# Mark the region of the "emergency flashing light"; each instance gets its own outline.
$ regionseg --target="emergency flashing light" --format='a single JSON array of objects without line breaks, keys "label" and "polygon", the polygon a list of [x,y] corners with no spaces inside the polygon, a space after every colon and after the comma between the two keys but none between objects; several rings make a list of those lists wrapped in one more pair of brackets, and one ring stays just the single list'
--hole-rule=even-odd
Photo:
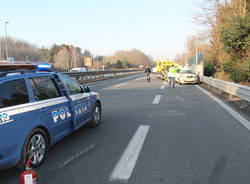
[{"label": "emergency flashing light", "polygon": [[36,69],[43,71],[50,70],[51,69],[51,65],[47,63],[40,63],[36,65]]}]

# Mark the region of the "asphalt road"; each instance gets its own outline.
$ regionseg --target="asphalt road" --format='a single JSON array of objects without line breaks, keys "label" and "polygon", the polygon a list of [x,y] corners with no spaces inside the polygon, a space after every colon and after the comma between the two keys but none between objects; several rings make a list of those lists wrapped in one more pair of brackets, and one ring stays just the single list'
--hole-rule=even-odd
[{"label": "asphalt road", "polygon": [[[148,83],[140,76],[101,82],[90,85],[92,90],[100,93],[103,107],[103,117],[101,126],[95,129],[83,128],[65,138],[50,149],[48,157],[43,165],[37,170],[40,184],[116,184],[120,183],[145,184],[250,184],[250,132],[226,110],[194,85],[179,86],[172,88],[168,88],[168,84],[154,78]],[[0,173],[0,184],[19,184],[18,174],[21,172],[13,168]]]}]

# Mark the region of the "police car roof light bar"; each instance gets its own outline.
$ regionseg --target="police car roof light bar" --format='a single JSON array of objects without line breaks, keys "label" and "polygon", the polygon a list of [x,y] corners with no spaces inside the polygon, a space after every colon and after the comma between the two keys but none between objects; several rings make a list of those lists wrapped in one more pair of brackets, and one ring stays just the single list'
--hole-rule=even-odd
[{"label": "police car roof light bar", "polygon": [[36,69],[40,70],[41,71],[46,71],[51,70],[51,65],[47,63],[40,63],[36,65]]},{"label": "police car roof light bar", "polygon": [[9,74],[23,74],[27,73],[42,72],[49,72],[54,71],[51,69],[51,65],[47,63],[38,63],[40,64],[32,65],[6,65],[2,66],[3,71],[0,70],[0,77],[4,77],[8,75]]}]

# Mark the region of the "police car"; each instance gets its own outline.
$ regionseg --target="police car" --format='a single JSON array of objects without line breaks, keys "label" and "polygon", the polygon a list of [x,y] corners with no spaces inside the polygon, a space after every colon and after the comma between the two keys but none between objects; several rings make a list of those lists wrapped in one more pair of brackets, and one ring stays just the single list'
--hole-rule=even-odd
[{"label": "police car", "polygon": [[[32,157],[31,162],[35,168],[43,162],[50,146],[87,123],[93,127],[97,127],[101,121],[101,104],[98,93],[90,92],[89,88],[84,88],[76,81],[70,77],[56,72],[47,71],[51,66],[47,64],[39,64],[37,65],[22,65],[26,68],[30,68],[25,70],[21,67],[12,65],[3,67],[6,71],[0,72],[0,170],[15,166],[23,168],[28,156]],[[20,70],[11,70],[18,68]]]}]

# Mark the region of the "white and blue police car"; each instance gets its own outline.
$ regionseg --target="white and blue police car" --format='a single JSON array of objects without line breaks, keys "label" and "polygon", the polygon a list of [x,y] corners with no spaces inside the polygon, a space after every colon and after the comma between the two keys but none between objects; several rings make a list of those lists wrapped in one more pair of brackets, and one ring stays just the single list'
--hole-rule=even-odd
[{"label": "white and blue police car", "polygon": [[51,66],[47,64],[39,64],[35,66],[23,65],[30,69],[26,70],[19,66],[9,66],[10,69],[20,68],[17,70],[8,70],[8,67],[4,67],[9,71],[4,71],[0,72],[0,170],[15,166],[23,168],[27,159],[28,155],[32,156],[31,162],[34,168],[39,166],[44,160],[48,151],[49,147],[64,137],[88,123],[93,127],[97,127],[101,121],[101,104],[98,93],[90,92],[89,88],[83,87],[76,81],[70,77],[57,72],[47,71]]}]

